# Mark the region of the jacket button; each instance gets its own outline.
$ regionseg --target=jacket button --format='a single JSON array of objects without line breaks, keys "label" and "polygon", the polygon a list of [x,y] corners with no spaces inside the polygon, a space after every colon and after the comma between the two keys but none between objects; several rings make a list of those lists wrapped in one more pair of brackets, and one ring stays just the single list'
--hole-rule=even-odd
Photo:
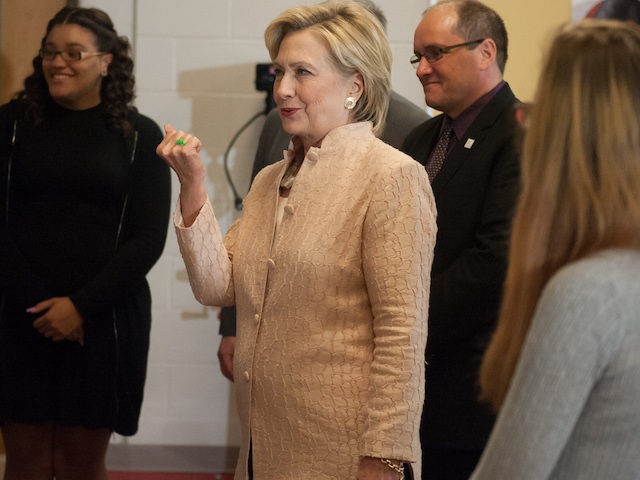
[{"label": "jacket button", "polygon": [[255,322],[257,325],[260,321],[260,316],[259,314],[255,314],[254,317]]},{"label": "jacket button", "polygon": [[247,383],[250,379],[250,375],[248,371],[244,371],[243,375],[246,382],[247,380]]},{"label": "jacket button", "polygon": [[293,206],[288,204],[288,205],[285,206],[284,210],[286,214],[292,215],[294,212],[294,208]]},{"label": "jacket button", "polygon": [[276,265],[274,260],[272,259],[268,259],[267,263],[269,268],[271,269],[275,268]]}]

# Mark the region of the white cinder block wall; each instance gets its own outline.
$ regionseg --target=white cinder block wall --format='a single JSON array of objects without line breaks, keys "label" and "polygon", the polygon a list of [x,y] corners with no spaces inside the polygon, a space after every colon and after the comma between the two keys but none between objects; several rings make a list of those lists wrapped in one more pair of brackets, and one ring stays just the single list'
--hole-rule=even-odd
[{"label": "white cinder block wall", "polygon": [[[229,142],[238,129],[256,113],[263,109],[265,94],[254,89],[255,64],[269,62],[262,36],[267,23],[283,10],[293,5],[314,2],[306,0],[146,0],[94,0],[80,2],[82,6],[100,8],[110,13],[118,31],[132,40],[136,62],[137,108],[160,124],[171,123],[174,127],[192,132],[204,141],[203,157],[207,165],[209,194],[222,227],[226,229],[237,215],[233,203],[233,196],[225,178],[222,159]],[[231,385],[219,372],[216,354],[219,343],[217,309],[203,307],[193,300],[172,228],[170,229],[164,254],[149,276],[153,298],[153,322],[147,384],[139,432],[129,439],[115,437],[113,441],[143,444],[204,445],[239,445],[239,432]],[[388,18],[388,33],[394,57],[392,80],[394,89],[424,107],[422,91],[408,60],[412,53],[413,31],[430,0],[377,0]],[[246,193],[258,136],[262,122],[261,117],[240,136],[230,154],[231,175],[241,196]],[[174,204],[177,197],[178,187],[174,174]]]}]

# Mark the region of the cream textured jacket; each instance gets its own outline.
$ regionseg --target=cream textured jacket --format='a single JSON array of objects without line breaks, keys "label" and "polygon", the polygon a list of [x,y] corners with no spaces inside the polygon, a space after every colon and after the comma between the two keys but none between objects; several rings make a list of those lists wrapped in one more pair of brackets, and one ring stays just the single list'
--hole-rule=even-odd
[{"label": "cream textured jacket", "polygon": [[341,126],[326,135],[321,147],[309,149],[289,195],[282,220],[276,234],[278,187],[290,158],[265,168],[256,178],[244,204],[242,215],[223,239],[209,202],[204,206],[192,227],[182,229],[179,211],[176,216],[178,240],[195,297],[205,305],[237,305],[237,340],[234,362],[235,387],[242,430],[242,443],[235,479],[246,480],[250,440],[255,480],[355,479],[360,456],[384,457],[412,462],[416,478],[420,478],[419,428],[424,395],[424,351],[426,343],[430,272],[436,235],[435,204],[424,167],[373,136],[369,122]]}]

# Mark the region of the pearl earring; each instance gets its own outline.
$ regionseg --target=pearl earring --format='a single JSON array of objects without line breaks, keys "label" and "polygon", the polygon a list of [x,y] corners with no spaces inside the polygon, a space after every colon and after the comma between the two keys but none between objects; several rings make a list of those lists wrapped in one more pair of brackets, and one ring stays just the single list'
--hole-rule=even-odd
[{"label": "pearl earring", "polygon": [[352,110],[356,105],[357,100],[354,97],[350,96],[346,98],[344,104],[344,108],[348,110]]}]

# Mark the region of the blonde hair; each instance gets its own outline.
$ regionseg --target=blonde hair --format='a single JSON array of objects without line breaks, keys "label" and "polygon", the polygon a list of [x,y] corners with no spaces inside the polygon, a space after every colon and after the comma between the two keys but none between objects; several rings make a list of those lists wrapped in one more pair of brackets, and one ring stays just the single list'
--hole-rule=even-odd
[{"label": "blonde hair", "polygon": [[353,111],[355,121],[372,121],[374,134],[379,135],[383,130],[388,108],[390,89],[390,77],[392,56],[384,29],[373,13],[360,3],[353,1],[327,1],[319,4],[290,8],[281,14],[269,24],[265,32],[265,42],[272,61],[276,58],[282,41],[288,33],[309,29],[320,36],[326,43],[331,59],[340,72],[347,76],[359,72],[364,81],[364,91]]},{"label": "blonde hair", "polygon": [[637,25],[615,21],[585,20],[580,23],[563,27],[554,38],[541,74],[523,150],[522,165],[522,190],[513,222],[506,286],[497,328],[483,361],[480,373],[482,395],[497,411],[504,400],[538,300],[545,285],[553,274],[564,265],[609,247],[640,248],[640,29]]}]

